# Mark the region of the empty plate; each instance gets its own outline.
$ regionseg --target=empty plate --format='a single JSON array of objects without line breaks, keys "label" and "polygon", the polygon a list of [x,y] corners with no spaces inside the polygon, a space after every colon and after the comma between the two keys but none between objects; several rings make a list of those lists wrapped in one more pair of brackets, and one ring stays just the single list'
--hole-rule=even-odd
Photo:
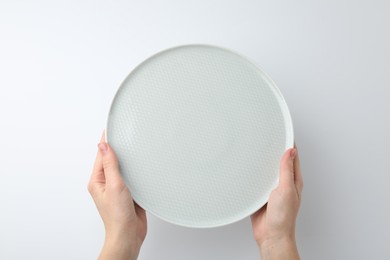
[{"label": "empty plate", "polygon": [[237,53],[219,47],[204,45],[188,45],[172,48],[158,53],[144,61],[129,74],[120,87],[112,103],[107,123],[106,136],[108,142],[117,154],[122,175],[136,202],[147,211],[171,223],[189,227],[215,227],[235,222],[252,214],[266,203],[271,192],[278,184],[280,160],[285,150],[293,146],[293,129],[289,111],[281,93],[269,76],[260,68]]}]

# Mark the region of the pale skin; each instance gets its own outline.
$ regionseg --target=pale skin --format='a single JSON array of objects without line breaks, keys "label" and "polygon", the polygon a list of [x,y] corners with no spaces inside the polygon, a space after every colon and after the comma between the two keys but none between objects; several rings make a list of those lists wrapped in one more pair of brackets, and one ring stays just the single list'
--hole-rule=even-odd
[{"label": "pale skin", "polygon": [[[133,201],[131,194],[122,179],[119,170],[117,158],[112,148],[104,141],[104,133],[98,147],[98,151],[92,174],[88,185],[88,189],[94,201],[105,226],[105,241],[98,260],[133,260],[137,259],[139,252],[147,232],[147,220],[145,211]],[[290,260],[299,259],[295,238],[295,224],[300,205],[303,183],[297,149],[293,148],[286,151],[282,158],[280,165],[280,172],[279,185],[271,194],[267,205],[262,208],[251,216],[253,234],[260,251],[261,259]]]},{"label": "pale skin", "polygon": [[114,152],[109,145],[104,141],[104,133],[98,147],[98,151],[92,174],[88,185],[88,189],[96,205],[105,227],[105,241],[98,260],[125,260],[133,260],[137,259],[140,248],[146,236],[147,230],[147,220],[145,211],[134,202],[130,192],[124,183],[120,175],[117,158]]},{"label": "pale skin", "polygon": [[286,259],[291,260],[300,259],[295,238],[295,224],[301,201],[301,197],[303,186],[303,181],[301,173],[300,164],[298,153],[296,148],[285,151],[280,163],[280,175],[278,187],[272,192],[266,205],[251,216],[253,234],[259,248],[262,259]]}]

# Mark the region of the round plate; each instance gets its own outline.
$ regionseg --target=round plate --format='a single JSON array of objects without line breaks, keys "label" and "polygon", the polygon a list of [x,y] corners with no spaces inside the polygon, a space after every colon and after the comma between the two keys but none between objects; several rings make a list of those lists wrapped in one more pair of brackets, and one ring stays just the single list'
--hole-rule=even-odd
[{"label": "round plate", "polygon": [[266,203],[271,192],[278,185],[279,163],[285,150],[293,146],[293,131],[291,117],[284,99],[275,84],[264,71],[238,54],[219,47],[204,45],[185,45],[165,50],[151,57],[142,63],[131,72],[121,85],[112,103],[107,124],[106,139],[116,152],[119,162],[121,173],[136,202],[147,211],[171,223],[189,227],[215,227],[235,222],[252,214]]}]

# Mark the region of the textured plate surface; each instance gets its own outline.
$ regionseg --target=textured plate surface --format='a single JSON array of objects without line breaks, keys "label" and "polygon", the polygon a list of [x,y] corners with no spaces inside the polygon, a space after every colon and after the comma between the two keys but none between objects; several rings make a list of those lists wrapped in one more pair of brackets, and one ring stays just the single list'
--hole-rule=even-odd
[{"label": "textured plate surface", "polygon": [[235,222],[250,215],[266,203],[271,191],[277,186],[279,173],[279,162],[284,151],[293,146],[293,132],[291,118],[286,104],[280,92],[271,79],[260,68],[241,56],[231,51],[217,47],[205,45],[185,45],[166,50],[155,55],[143,62],[129,74],[120,87],[112,103],[107,123],[106,138],[117,154],[122,175],[136,202],[149,212],[169,222],[188,227],[215,227]]}]

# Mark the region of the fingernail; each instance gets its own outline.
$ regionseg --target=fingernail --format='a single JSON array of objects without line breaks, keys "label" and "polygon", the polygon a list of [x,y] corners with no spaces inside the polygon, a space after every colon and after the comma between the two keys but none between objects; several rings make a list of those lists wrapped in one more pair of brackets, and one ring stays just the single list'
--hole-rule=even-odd
[{"label": "fingernail", "polygon": [[108,148],[107,144],[105,143],[99,143],[98,146],[99,150],[104,154],[107,152]]},{"label": "fingernail", "polygon": [[291,149],[290,152],[290,156],[292,160],[294,160],[296,155],[296,149]]}]

